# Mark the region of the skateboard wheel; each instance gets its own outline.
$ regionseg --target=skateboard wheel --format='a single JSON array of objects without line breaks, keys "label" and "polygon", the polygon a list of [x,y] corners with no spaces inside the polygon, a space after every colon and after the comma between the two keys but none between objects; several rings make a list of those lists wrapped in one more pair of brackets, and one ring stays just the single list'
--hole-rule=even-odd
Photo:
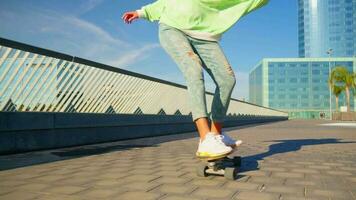
[{"label": "skateboard wheel", "polygon": [[242,161],[240,156],[235,156],[237,157],[233,157],[233,160],[232,158],[234,165],[235,166],[240,167],[241,165],[241,161]]},{"label": "skateboard wheel", "polygon": [[231,180],[235,180],[237,178],[238,168],[226,167],[228,168],[225,168],[224,178],[225,177],[227,179]]},{"label": "skateboard wheel", "polygon": [[209,174],[206,173],[206,171],[208,168],[209,167],[204,164],[200,164],[196,169],[196,172],[199,177],[205,177]]}]

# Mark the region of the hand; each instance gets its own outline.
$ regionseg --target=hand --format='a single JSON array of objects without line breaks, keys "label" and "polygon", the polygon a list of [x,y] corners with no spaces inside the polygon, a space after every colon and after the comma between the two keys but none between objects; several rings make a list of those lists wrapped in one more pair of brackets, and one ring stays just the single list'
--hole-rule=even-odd
[{"label": "hand", "polygon": [[124,13],[123,17],[122,15],[122,19],[123,19],[125,23],[130,24],[136,19],[140,18],[139,17],[138,13],[136,11],[133,11],[129,12]]}]

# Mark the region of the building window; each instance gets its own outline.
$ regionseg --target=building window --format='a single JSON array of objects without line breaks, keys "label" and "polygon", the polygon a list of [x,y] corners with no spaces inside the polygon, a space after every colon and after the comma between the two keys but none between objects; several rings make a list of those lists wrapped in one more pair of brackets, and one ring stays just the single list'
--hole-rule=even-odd
[{"label": "building window", "polygon": [[308,82],[308,78],[301,78],[300,81],[302,83],[307,83]]},{"label": "building window", "polygon": [[315,75],[319,75],[320,74],[320,70],[314,70],[316,69],[312,70],[312,74]]},{"label": "building window", "polygon": [[291,78],[289,79],[290,83],[297,83],[297,78]]},{"label": "building window", "polygon": [[285,83],[285,79],[278,79],[278,81],[277,79],[278,83]]}]

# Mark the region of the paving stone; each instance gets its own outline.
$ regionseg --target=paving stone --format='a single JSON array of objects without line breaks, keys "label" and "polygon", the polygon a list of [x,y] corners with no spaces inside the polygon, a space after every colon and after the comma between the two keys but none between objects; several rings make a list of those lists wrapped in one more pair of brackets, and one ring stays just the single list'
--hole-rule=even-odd
[{"label": "paving stone", "polygon": [[292,196],[286,194],[282,194],[279,199],[284,200],[325,200],[325,198],[315,197],[311,198],[301,197],[297,197],[292,195]]},{"label": "paving stone", "polygon": [[126,188],[130,190],[144,191],[148,191],[153,189],[156,188],[162,184],[156,183],[148,182],[150,183],[144,182],[130,182],[132,183],[128,183],[121,186],[122,187]]},{"label": "paving stone", "polygon": [[307,192],[307,196],[313,197],[314,196],[327,197],[340,199],[351,200],[353,198],[351,192],[342,190],[324,190],[317,189],[313,190],[309,191],[311,192]]},{"label": "paving stone", "polygon": [[27,182],[18,180],[10,180],[2,179],[2,181],[0,181],[0,188],[4,186],[7,187],[17,187],[22,185],[27,184]]},{"label": "paving stone", "polygon": [[38,194],[27,192],[29,191],[15,191],[13,192],[8,193],[1,195],[0,194],[0,199],[3,200],[30,200],[34,199],[38,196],[39,196]]},{"label": "paving stone", "polygon": [[45,190],[45,192],[52,193],[66,194],[67,195],[77,193],[81,191],[86,190],[87,188],[75,186],[55,186],[57,187],[52,187]]},{"label": "paving stone", "polygon": [[73,177],[67,177],[60,180],[53,182],[49,183],[55,185],[66,185],[83,186],[92,184],[96,181],[95,180],[91,178],[79,177],[81,178]]},{"label": "paving stone", "polygon": [[[127,172],[117,173],[112,173],[106,172],[108,173],[104,173],[96,175],[95,174],[95,178],[100,179],[120,179],[125,178],[130,176],[134,176],[133,175]],[[143,174],[138,173],[137,176]],[[80,176],[80,178],[84,178],[86,177]]]},{"label": "paving stone", "polygon": [[252,171],[248,171],[240,173],[240,175],[251,176],[268,176],[272,173],[270,172],[262,171],[254,170]]},{"label": "paving stone", "polygon": [[110,187],[116,187],[121,185],[125,183],[131,183],[120,179],[99,179],[91,181],[89,185],[95,186]]},{"label": "paving stone", "polygon": [[87,190],[79,193],[77,194],[83,196],[88,199],[94,199],[105,198],[109,198],[110,196],[114,196],[114,195],[119,193],[120,192],[119,190],[111,189],[101,189],[91,188]]},{"label": "paving stone", "polygon": [[154,200],[163,195],[155,193],[141,192],[143,191],[130,191],[128,192],[124,192],[126,193],[119,194],[115,196],[116,199],[125,200],[133,200],[137,199],[148,200]]},{"label": "paving stone", "polygon": [[15,188],[13,187],[1,186],[0,189],[0,196],[4,194],[9,193],[15,190]]},{"label": "paving stone", "polygon": [[347,177],[346,179],[352,182],[356,182],[356,177]]},{"label": "paving stone", "polygon": [[13,175],[10,177],[7,178],[10,180],[16,180],[29,181],[26,179],[31,179],[42,176],[41,174],[33,173],[22,173],[14,175]]},{"label": "paving stone", "polygon": [[[156,174],[154,175],[163,176],[170,176],[177,177],[181,176],[187,172],[178,171],[164,170],[159,170],[153,174]],[[153,172],[149,173],[152,174],[152,173]]]},{"label": "paving stone", "polygon": [[339,166],[344,166],[344,164],[340,163],[322,163],[322,165],[331,166],[336,166],[341,167]]},{"label": "paving stone", "polygon": [[282,160],[277,160],[270,158],[266,158],[265,161],[267,163],[279,164],[283,164],[287,162]]},{"label": "paving stone", "polygon": [[156,178],[155,182],[162,183],[162,184],[169,183],[184,183],[190,180],[184,178],[170,177],[161,177],[157,179]]},{"label": "paving stone", "polygon": [[261,192],[243,191],[241,192],[239,192],[236,197],[237,200],[278,200],[276,199],[280,196],[279,195],[270,193]]},{"label": "paving stone", "polygon": [[235,189],[240,191],[245,190],[257,190],[260,185],[255,183],[238,182],[229,181],[229,182],[222,187],[227,188]]},{"label": "paving stone", "polygon": [[326,173],[331,175],[344,176],[348,176],[352,175],[352,173],[345,171],[327,171]]},{"label": "paving stone", "polygon": [[295,164],[306,165],[314,165],[315,163],[316,162],[304,161],[296,161]]},{"label": "paving stone", "polygon": [[128,177],[123,178],[124,180],[129,181],[144,182],[149,182],[154,180],[160,178],[160,176],[154,175],[143,175],[137,174],[139,175],[126,176]]},{"label": "paving stone", "polygon": [[43,191],[43,189],[48,188],[51,186],[47,184],[35,183],[30,183],[16,187],[16,190],[25,191]]},{"label": "paving stone", "polygon": [[316,180],[312,180],[298,179],[290,179],[290,178],[285,181],[285,185],[290,186],[296,185],[305,186],[314,186],[321,185],[324,184],[320,181]]},{"label": "paving stone", "polygon": [[297,173],[287,172],[274,172],[276,173],[272,173],[273,178],[274,177],[289,178],[302,178],[305,176],[301,173]]},{"label": "paving stone", "polygon": [[251,177],[252,176],[241,175],[243,174],[238,174],[237,176],[237,180],[236,178],[235,182],[247,182]]},{"label": "paving stone", "polygon": [[320,174],[320,171],[312,169],[306,169],[300,168],[302,169],[292,169],[291,172],[303,173],[310,174]]},{"label": "paving stone", "polygon": [[36,181],[48,183],[51,182],[55,182],[65,178],[64,176],[58,175],[45,175],[43,176],[42,176],[32,179],[32,181]]},{"label": "paving stone", "polygon": [[315,169],[328,170],[332,168],[329,166],[314,165],[309,165],[311,166],[307,166],[310,168]]},{"label": "paving stone", "polygon": [[188,195],[183,196],[185,195],[178,195],[180,196],[176,195],[169,195],[171,194],[164,196],[165,197],[161,200],[202,200],[199,198],[192,197]]},{"label": "paving stone", "polygon": [[195,179],[197,180],[193,180],[191,183],[190,181],[190,184],[198,186],[218,186],[223,184],[225,182],[223,181],[213,181],[210,179]]},{"label": "paving stone", "polygon": [[284,168],[278,167],[263,167],[260,169],[264,171],[279,172],[283,172],[288,171]]},{"label": "paving stone", "polygon": [[343,170],[348,171],[356,172],[356,167],[339,167],[339,169]]},{"label": "paving stone", "polygon": [[283,184],[284,180],[283,178],[279,178],[267,177],[253,177],[247,182],[258,183],[267,184],[271,183],[276,184],[281,184],[279,185]]},{"label": "paving stone", "polygon": [[214,187],[209,187],[211,188],[205,187],[203,188],[199,188],[192,193],[193,195],[201,197],[210,198],[230,198],[231,194],[232,196],[234,192],[230,190],[224,189],[217,189]]},{"label": "paving stone", "polygon": [[40,194],[40,196],[36,197],[35,200],[83,200],[86,199],[81,196],[71,195],[66,195],[52,194]]},{"label": "paving stone", "polygon": [[304,196],[304,188],[302,187],[295,186],[291,187],[293,186],[274,185],[268,185],[267,184],[265,192],[270,192],[282,194],[284,193],[289,194],[294,194],[296,196]]},{"label": "paving stone", "polygon": [[167,194],[165,193],[176,194],[185,194],[193,190],[194,188],[187,185],[182,185],[168,184],[164,184],[166,185],[162,185],[158,188],[156,190],[160,191],[162,193]]}]

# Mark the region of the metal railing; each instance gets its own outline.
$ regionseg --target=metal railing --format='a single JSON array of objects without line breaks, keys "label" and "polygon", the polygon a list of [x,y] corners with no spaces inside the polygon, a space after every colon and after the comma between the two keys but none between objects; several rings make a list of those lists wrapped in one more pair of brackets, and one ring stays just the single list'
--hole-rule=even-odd
[{"label": "metal railing", "polygon": [[[187,115],[191,114],[188,103],[188,95],[186,86],[155,78],[106,65],[60,53],[1,38],[0,39],[0,111],[35,112],[68,112],[91,113],[105,113],[156,114]],[[228,115],[278,116],[288,117],[287,113],[237,100],[232,98],[228,110]],[[207,108],[209,113],[214,93],[206,91]]]}]

